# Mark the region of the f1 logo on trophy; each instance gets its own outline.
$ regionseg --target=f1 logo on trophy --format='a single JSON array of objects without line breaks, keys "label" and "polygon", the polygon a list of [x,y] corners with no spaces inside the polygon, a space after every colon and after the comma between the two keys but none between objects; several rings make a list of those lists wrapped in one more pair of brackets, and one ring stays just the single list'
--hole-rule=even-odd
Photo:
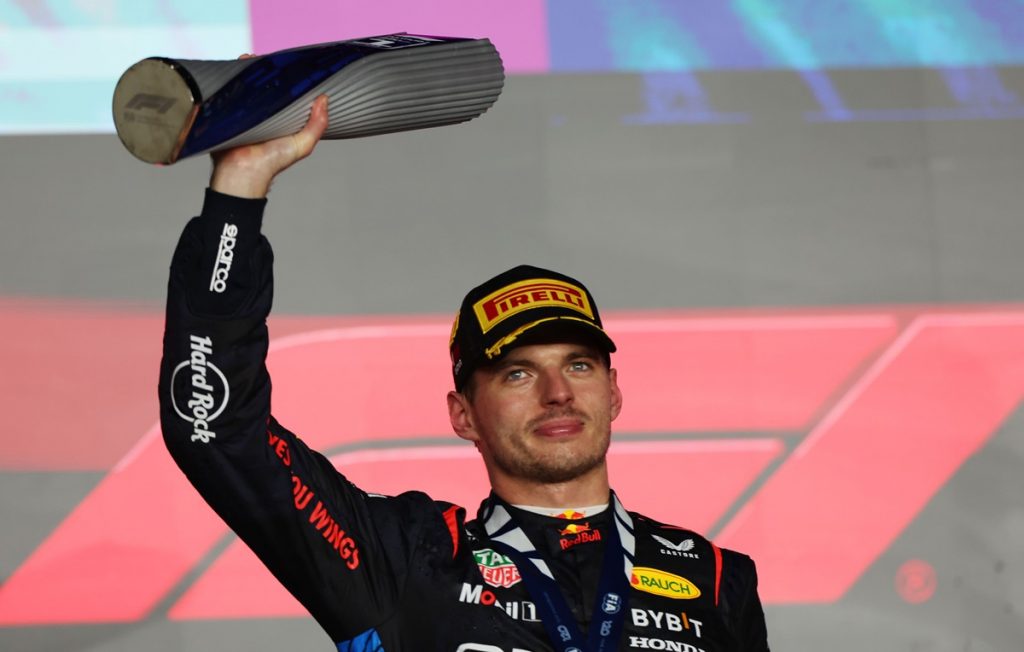
[{"label": "f1 logo on trophy", "polygon": [[425,36],[400,33],[292,48],[257,57],[227,61],[189,60],[154,57],[137,62],[121,75],[113,95],[113,118],[119,138],[132,155],[148,163],[171,164],[186,157],[261,141],[298,132],[306,122],[314,98],[325,93],[329,101],[327,139],[352,138],[466,122],[482,114],[496,101],[505,81],[501,57],[488,39]]}]

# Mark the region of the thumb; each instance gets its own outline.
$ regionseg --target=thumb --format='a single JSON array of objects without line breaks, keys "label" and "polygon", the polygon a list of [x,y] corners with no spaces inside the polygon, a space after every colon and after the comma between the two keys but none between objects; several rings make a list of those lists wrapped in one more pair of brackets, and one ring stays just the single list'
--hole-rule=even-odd
[{"label": "thumb", "polygon": [[314,101],[306,124],[303,129],[293,136],[293,141],[296,157],[300,159],[309,156],[325,132],[329,124],[328,111],[328,99],[326,95],[320,95]]}]

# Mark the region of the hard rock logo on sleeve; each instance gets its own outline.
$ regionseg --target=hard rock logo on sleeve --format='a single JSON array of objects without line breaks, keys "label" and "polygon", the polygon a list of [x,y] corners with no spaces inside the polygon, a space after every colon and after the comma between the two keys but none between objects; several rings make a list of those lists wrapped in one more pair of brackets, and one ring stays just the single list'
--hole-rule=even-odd
[{"label": "hard rock logo on sleeve", "polygon": [[225,409],[229,396],[229,387],[225,374],[208,359],[213,353],[213,338],[190,335],[190,357],[176,366],[171,377],[171,398],[173,407],[177,415],[194,426],[191,441],[207,443],[217,435],[211,430],[211,424]]}]

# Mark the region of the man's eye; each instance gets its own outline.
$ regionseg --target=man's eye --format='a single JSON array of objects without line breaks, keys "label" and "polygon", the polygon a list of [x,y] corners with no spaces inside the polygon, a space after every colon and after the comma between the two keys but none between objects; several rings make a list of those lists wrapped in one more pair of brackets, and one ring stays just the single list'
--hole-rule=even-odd
[{"label": "man's eye", "polygon": [[514,369],[507,372],[506,379],[512,381],[519,380],[525,377],[526,371],[522,369]]},{"label": "man's eye", "polygon": [[589,362],[580,360],[582,361],[575,361],[570,364],[570,368],[574,371],[583,371],[587,370],[591,368],[591,364]]}]

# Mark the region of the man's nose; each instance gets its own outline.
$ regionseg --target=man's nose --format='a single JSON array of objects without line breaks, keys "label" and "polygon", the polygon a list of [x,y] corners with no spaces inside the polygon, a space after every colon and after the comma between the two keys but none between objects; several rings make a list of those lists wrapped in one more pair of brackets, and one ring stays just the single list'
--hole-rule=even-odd
[{"label": "man's nose", "polygon": [[570,403],[573,399],[573,393],[571,384],[568,378],[562,373],[561,369],[553,369],[545,371],[542,375],[543,379],[542,386],[542,399],[545,405],[562,405]]}]

